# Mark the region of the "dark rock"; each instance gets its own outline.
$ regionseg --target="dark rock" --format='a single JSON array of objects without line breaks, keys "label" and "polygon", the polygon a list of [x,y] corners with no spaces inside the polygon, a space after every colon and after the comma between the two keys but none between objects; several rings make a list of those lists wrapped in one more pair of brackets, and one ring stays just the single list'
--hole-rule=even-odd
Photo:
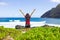
[{"label": "dark rock", "polygon": [[18,29],[24,28],[24,26],[18,25],[16,25],[15,28]]},{"label": "dark rock", "polygon": [[41,18],[60,18],[60,4],[58,5],[56,6],[58,7],[53,8],[42,15]]},{"label": "dark rock", "polygon": [[44,27],[51,27],[48,25],[43,25],[45,26],[41,26]]}]

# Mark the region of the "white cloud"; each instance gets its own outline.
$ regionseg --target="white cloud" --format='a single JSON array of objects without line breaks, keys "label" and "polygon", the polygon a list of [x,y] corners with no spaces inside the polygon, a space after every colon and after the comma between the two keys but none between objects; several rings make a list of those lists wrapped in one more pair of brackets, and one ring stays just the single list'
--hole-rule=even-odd
[{"label": "white cloud", "polygon": [[4,6],[9,5],[5,2],[0,2],[0,6]]},{"label": "white cloud", "polygon": [[53,2],[60,3],[60,0],[51,0],[51,2]]}]

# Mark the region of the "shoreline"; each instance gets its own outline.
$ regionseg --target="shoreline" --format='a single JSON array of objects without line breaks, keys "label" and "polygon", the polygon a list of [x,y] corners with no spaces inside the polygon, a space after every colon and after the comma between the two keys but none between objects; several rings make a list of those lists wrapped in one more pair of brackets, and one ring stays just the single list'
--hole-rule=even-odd
[{"label": "shoreline", "polygon": [[[0,22],[0,26],[4,26],[6,28],[15,28],[16,24],[17,25],[25,26],[25,22]],[[51,26],[55,26],[58,27],[56,26],[60,27],[60,25],[54,24],[47,24],[46,21],[42,21],[40,22],[30,22],[32,28],[33,27],[42,26],[46,25]]]}]

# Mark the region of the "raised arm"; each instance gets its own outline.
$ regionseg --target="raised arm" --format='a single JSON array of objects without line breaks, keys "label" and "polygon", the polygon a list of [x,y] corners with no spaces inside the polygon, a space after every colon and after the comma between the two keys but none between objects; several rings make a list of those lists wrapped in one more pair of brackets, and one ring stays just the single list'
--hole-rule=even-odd
[{"label": "raised arm", "polygon": [[34,9],[31,14],[30,16],[32,16],[32,15],[35,11],[37,9]]},{"label": "raised arm", "polygon": [[25,18],[24,12],[23,14],[22,10],[19,10],[23,15]]}]

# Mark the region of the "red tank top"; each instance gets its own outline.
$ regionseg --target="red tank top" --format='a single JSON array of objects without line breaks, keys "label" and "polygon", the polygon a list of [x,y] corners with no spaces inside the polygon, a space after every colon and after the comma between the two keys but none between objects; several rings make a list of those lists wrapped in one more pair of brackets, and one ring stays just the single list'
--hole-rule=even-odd
[{"label": "red tank top", "polygon": [[26,25],[30,25],[30,19],[28,20],[26,20]]},{"label": "red tank top", "polygon": [[25,17],[26,21],[26,25],[30,25],[30,15],[26,15]]}]

